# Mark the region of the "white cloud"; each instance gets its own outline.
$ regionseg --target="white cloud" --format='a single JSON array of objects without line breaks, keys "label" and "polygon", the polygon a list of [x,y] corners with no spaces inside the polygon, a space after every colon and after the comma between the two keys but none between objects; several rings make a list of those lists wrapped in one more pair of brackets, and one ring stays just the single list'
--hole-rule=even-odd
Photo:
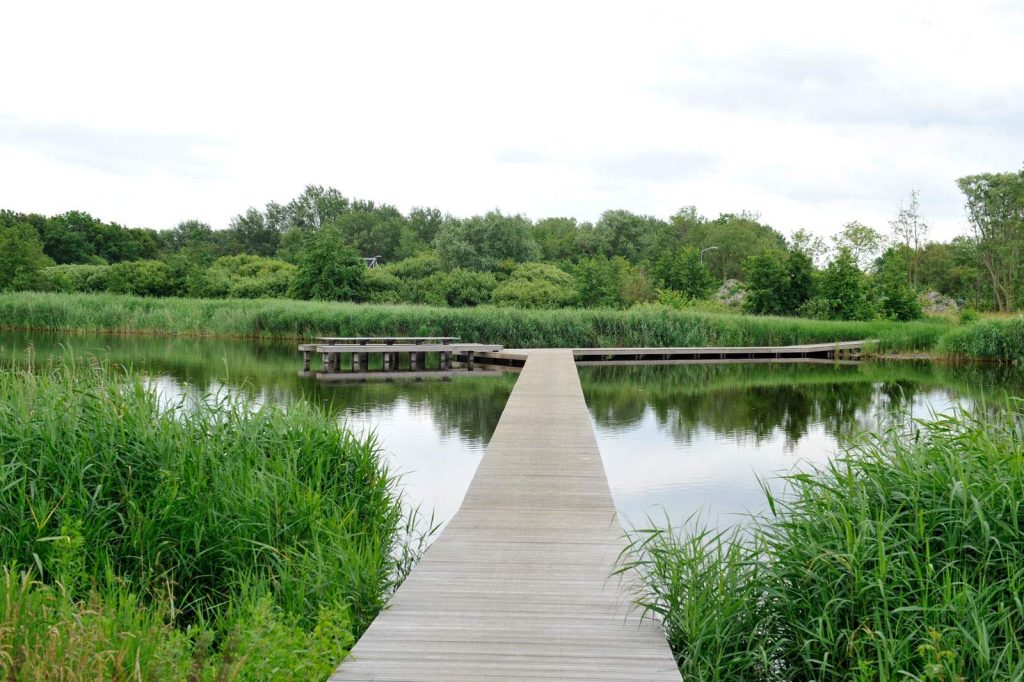
[{"label": "white cloud", "polygon": [[0,207],[51,213],[77,207],[126,224],[165,227],[194,216],[221,226],[248,206],[290,199],[307,183],[337,186],[344,193],[409,207],[428,204],[461,215],[499,207],[506,211],[595,219],[604,209],[621,208],[664,216],[692,203],[704,214],[752,209],[783,232],[802,227],[826,235],[853,218],[882,228],[908,190],[920,188],[923,210],[937,237],[951,238],[965,222],[954,179],[968,173],[1018,169],[1024,159],[1023,13],[1011,3],[868,2],[849,7],[825,3],[716,3],[698,7],[671,2],[371,3],[70,3],[8,3],[0,11],[5,33],[0,56]]}]

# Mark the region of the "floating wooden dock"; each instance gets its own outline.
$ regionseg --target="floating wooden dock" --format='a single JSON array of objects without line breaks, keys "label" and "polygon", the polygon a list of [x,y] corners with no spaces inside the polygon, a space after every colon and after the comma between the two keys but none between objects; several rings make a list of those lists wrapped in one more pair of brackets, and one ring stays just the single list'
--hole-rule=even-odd
[{"label": "floating wooden dock", "polygon": [[460,508],[394,596],[389,607],[378,616],[330,680],[345,681],[394,680],[621,680],[680,681],[679,673],[659,626],[630,609],[625,587],[611,573],[624,543],[571,350],[522,351],[525,364]]}]

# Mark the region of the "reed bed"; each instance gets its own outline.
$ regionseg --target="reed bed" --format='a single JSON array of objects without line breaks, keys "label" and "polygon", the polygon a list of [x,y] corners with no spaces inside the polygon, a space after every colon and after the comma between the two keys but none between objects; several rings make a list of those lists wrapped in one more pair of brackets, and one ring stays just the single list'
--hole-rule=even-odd
[{"label": "reed bed", "polygon": [[938,347],[942,352],[967,358],[980,358],[1008,362],[1024,362],[1024,317],[1019,316],[986,320],[959,327],[941,337]]},{"label": "reed bed", "polygon": [[372,438],[357,438],[318,408],[300,401],[283,408],[217,395],[172,405],[161,404],[142,378],[97,363],[68,360],[39,368],[6,368],[0,371],[0,504],[0,608],[6,608],[0,628],[0,665],[9,679],[312,679],[329,673],[378,612],[409,566],[410,552],[403,543],[406,523],[395,485]]},{"label": "reed bed", "polygon": [[683,536],[669,528],[637,530],[621,560],[622,571],[637,569],[642,577],[636,600],[640,608],[661,618],[685,679],[709,680],[1024,680],[1024,425],[1021,402],[1012,402],[1007,410],[960,411],[917,424],[914,430],[891,431],[852,448],[824,471],[790,476],[791,493],[785,500],[769,497],[771,511],[745,529],[719,533],[708,530]]},{"label": "reed bed", "polygon": [[0,327],[59,331],[64,330],[259,338],[304,339],[319,335],[452,335],[467,341],[497,343],[512,347],[709,346],[783,345],[844,340],[878,339],[881,351],[917,351],[934,349],[942,335],[951,328],[944,320],[846,322],[740,315],[676,309],[657,305],[643,305],[628,310],[600,309],[533,310],[489,307],[459,308],[406,305],[382,305],[297,301],[277,299],[249,300],[149,298],[103,294],[71,294],[22,292],[0,294]]}]

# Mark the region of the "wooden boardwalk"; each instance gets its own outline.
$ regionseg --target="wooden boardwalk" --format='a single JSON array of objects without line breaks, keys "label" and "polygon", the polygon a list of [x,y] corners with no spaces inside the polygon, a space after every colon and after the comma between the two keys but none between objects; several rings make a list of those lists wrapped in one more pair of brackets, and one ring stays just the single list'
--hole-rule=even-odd
[{"label": "wooden boardwalk", "polygon": [[629,610],[629,600],[618,578],[610,577],[623,540],[571,350],[531,351],[459,511],[358,643],[330,680],[642,680],[679,682],[680,676],[660,627]]}]

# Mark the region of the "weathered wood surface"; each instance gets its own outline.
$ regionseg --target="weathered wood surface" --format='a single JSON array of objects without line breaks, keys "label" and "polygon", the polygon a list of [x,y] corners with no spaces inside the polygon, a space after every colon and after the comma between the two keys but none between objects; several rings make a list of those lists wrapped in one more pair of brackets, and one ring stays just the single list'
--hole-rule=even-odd
[{"label": "weathered wood surface", "polygon": [[618,578],[609,577],[624,542],[570,349],[531,351],[461,507],[393,598],[390,607],[380,614],[330,680],[625,680],[680,681],[680,677],[660,628],[629,609],[629,600]]},{"label": "weathered wood surface", "polygon": [[803,344],[780,346],[709,347],[647,347],[625,348],[573,348],[573,354],[577,357],[584,356],[605,357],[609,358],[620,357],[667,355],[675,357],[686,356],[706,356],[717,355],[740,358],[753,355],[799,356],[859,350],[870,342],[862,340],[813,344]]},{"label": "weathered wood surface", "polygon": [[326,353],[349,353],[353,352],[364,353],[428,352],[447,352],[456,353],[469,351],[492,352],[497,352],[503,349],[503,346],[495,344],[463,343],[455,344],[394,344],[318,344],[314,346],[315,352]]}]

